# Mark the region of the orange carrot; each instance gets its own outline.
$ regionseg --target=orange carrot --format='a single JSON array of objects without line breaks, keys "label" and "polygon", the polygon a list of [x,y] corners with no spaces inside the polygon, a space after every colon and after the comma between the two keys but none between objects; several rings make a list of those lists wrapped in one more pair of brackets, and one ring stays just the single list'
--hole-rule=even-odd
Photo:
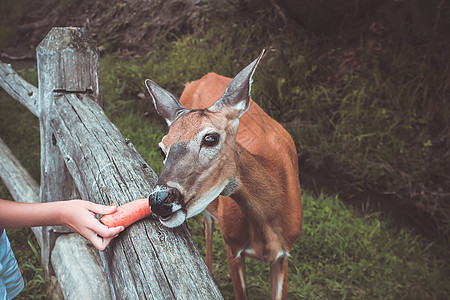
[{"label": "orange carrot", "polygon": [[145,198],[132,201],[125,204],[117,207],[117,211],[113,214],[105,215],[101,217],[100,222],[107,226],[109,228],[113,227],[122,226],[126,227],[152,214],[149,205],[148,198]]}]

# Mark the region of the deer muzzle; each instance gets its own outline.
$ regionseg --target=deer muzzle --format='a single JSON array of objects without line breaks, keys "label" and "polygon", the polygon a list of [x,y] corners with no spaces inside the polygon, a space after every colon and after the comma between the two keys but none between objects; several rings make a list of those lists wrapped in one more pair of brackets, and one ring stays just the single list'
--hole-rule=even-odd
[{"label": "deer muzzle", "polygon": [[158,216],[163,224],[169,227],[175,227],[181,225],[185,218],[185,213],[182,206],[184,198],[178,189],[161,185],[157,185],[154,190],[149,196],[149,204],[152,212]]}]

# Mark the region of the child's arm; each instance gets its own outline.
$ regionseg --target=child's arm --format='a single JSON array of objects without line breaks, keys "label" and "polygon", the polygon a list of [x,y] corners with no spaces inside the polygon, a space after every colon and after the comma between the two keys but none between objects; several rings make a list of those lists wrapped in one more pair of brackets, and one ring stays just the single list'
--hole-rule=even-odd
[{"label": "child's arm", "polygon": [[11,228],[59,225],[64,225],[79,233],[91,241],[94,246],[100,250],[104,250],[111,240],[119,234],[125,228],[121,226],[110,228],[100,223],[95,217],[95,214],[105,215],[113,213],[117,210],[117,206],[106,206],[82,200],[76,200],[62,201],[43,203],[23,203],[4,200],[0,200],[0,228]]}]

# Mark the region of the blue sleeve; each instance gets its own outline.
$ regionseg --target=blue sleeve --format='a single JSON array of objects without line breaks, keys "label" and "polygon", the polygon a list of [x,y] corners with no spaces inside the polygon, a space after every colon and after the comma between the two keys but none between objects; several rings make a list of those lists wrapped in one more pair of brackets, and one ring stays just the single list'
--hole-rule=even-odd
[{"label": "blue sleeve", "polygon": [[21,273],[14,255],[8,238],[5,232],[0,235],[0,300],[8,300],[13,298],[19,294],[22,290],[24,286],[24,282]]}]

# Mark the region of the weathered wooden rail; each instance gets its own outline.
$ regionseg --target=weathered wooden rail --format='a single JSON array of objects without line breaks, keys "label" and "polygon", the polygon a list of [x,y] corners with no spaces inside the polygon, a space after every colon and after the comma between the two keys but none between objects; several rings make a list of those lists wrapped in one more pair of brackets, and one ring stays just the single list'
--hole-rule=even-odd
[{"label": "weathered wooden rail", "polygon": [[[53,28],[37,48],[37,58],[39,90],[22,79],[6,64],[0,63],[0,85],[40,119],[41,137],[41,181],[40,188],[23,168],[3,142],[0,143],[0,175],[16,201],[46,202],[80,197],[98,203],[109,205],[115,202],[120,205],[138,198],[146,197],[150,193],[157,178],[154,172],[132,145],[108,119],[101,108],[100,73],[97,51],[82,28]],[[166,228],[150,217],[131,226],[114,239],[105,251],[98,253],[86,240],[75,233],[70,233],[66,228],[48,227],[34,230],[41,241],[43,264],[47,274],[56,274],[66,299],[223,299],[192,239],[186,225],[173,229]]]}]

